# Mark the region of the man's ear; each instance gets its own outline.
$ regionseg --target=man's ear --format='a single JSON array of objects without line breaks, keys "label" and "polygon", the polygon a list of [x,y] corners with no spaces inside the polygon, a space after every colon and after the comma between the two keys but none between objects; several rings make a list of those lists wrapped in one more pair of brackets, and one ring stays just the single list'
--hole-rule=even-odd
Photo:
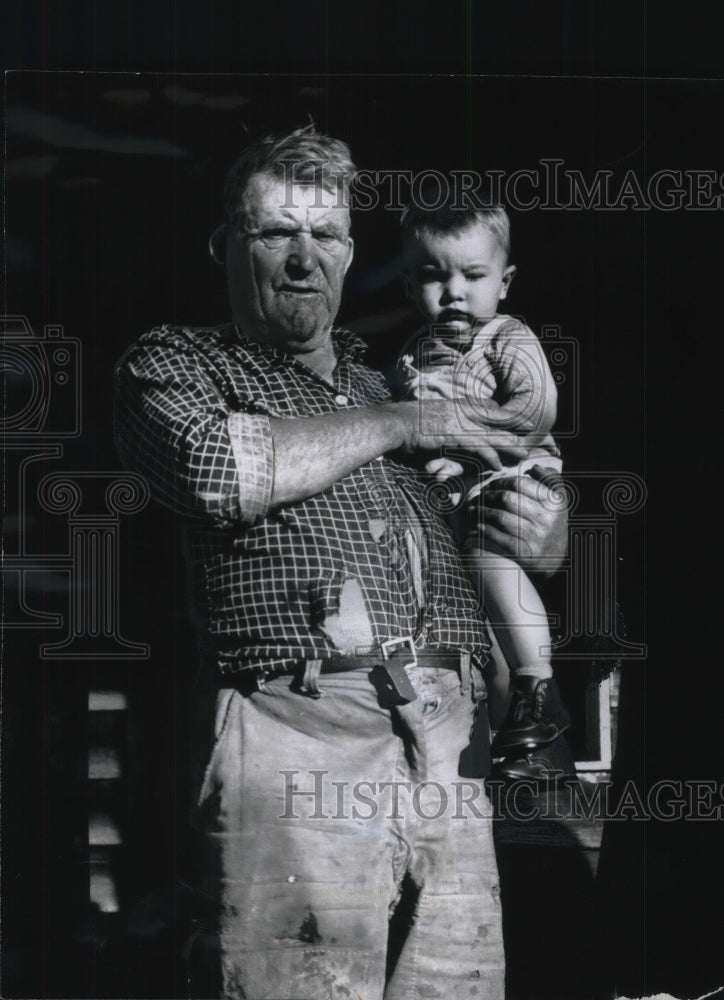
[{"label": "man's ear", "polygon": [[511,283],[515,275],[517,269],[514,265],[510,265],[505,268],[503,274],[502,285],[500,297],[500,300],[504,300],[506,297]]},{"label": "man's ear", "polygon": [[345,275],[350,267],[353,259],[354,253],[354,240],[349,236],[347,240],[348,252],[348,257],[345,266]]},{"label": "man's ear", "polygon": [[227,225],[222,223],[214,231],[209,239],[208,248],[211,256],[218,265],[225,266],[226,260]]}]

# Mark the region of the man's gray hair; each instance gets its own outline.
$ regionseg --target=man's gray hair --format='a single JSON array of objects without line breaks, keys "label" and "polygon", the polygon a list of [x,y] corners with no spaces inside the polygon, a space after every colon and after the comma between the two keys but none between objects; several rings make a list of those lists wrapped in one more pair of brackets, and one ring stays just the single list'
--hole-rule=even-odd
[{"label": "man's gray hair", "polygon": [[349,189],[356,172],[347,143],[318,132],[314,125],[309,125],[284,134],[266,136],[251,143],[239,156],[228,172],[224,192],[224,200],[227,217],[231,220],[237,219],[242,209],[244,192],[251,177],[258,174],[270,174],[283,180],[287,183],[316,184],[340,195],[340,205],[349,206]]}]

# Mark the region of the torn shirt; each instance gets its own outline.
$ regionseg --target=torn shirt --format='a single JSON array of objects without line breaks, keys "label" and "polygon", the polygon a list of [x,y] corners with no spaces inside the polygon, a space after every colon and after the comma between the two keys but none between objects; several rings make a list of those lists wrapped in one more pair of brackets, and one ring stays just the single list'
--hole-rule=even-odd
[{"label": "torn shirt", "polygon": [[412,633],[421,645],[462,646],[477,655],[489,645],[478,599],[465,573],[447,526],[426,501],[425,484],[410,467],[383,456],[345,475],[316,496],[271,510],[274,458],[269,418],[290,419],[379,404],[391,399],[383,378],[362,363],[363,343],[348,331],[333,331],[338,362],[330,385],[287,353],[243,336],[234,325],[214,329],[158,328],[143,336],[126,354],[116,369],[116,436],[122,460],[146,477],[156,498],[188,520],[186,547],[191,570],[194,618],[204,644],[246,666],[282,669],[303,658],[323,658],[338,650],[333,623],[352,596],[365,604],[360,616],[375,644]]}]

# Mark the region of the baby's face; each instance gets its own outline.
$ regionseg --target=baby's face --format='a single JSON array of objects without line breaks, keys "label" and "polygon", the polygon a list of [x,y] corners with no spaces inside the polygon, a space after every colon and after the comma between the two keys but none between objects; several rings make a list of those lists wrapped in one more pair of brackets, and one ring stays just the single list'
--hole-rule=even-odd
[{"label": "baby's face", "polygon": [[457,332],[467,330],[477,322],[490,319],[495,315],[499,302],[504,299],[516,268],[506,263],[506,258],[496,236],[479,222],[461,231],[453,234],[423,233],[410,244],[409,288],[415,303],[430,323]]}]

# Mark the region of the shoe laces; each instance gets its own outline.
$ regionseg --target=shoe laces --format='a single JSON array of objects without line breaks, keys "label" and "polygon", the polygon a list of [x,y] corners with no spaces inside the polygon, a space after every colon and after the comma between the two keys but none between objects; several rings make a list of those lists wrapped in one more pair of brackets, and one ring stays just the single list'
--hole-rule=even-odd
[{"label": "shoe laces", "polygon": [[515,701],[513,705],[513,719],[516,723],[520,723],[528,719],[535,719],[537,715],[538,700],[535,692],[525,693],[517,692]]}]

